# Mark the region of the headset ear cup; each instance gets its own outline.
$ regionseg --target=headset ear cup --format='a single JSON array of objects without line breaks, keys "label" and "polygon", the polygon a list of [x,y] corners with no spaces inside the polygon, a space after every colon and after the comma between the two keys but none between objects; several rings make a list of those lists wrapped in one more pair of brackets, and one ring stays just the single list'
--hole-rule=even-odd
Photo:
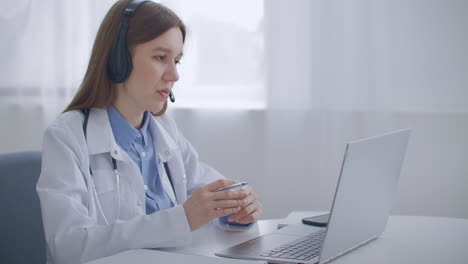
[{"label": "headset ear cup", "polygon": [[131,71],[132,66],[131,63],[131,57],[126,44],[126,33],[128,29],[128,23],[122,23],[119,25],[119,29],[117,37],[111,49],[108,60],[107,64],[107,68],[108,76],[110,80],[116,83],[121,83],[127,79]]}]

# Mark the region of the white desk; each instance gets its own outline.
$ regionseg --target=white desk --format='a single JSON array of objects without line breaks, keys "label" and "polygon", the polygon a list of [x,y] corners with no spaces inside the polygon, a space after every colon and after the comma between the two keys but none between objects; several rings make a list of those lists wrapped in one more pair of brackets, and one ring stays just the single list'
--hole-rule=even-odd
[{"label": "white desk", "polygon": [[[434,263],[468,264],[468,219],[459,219],[435,217],[403,216],[391,216],[384,233],[380,238],[331,262],[331,263],[350,264],[375,263],[383,264],[390,263],[414,264],[421,263],[427,264]],[[217,251],[250,239],[256,236],[274,231],[281,220],[262,220],[248,232],[228,232],[222,231],[213,226],[208,225],[194,232],[194,237],[192,245],[184,248],[170,249],[172,253],[149,250],[133,250],[127,251],[91,262],[88,264],[115,264],[132,262],[141,264],[148,263],[180,263],[184,262],[195,263],[260,263],[258,262],[219,258],[213,255]]]}]

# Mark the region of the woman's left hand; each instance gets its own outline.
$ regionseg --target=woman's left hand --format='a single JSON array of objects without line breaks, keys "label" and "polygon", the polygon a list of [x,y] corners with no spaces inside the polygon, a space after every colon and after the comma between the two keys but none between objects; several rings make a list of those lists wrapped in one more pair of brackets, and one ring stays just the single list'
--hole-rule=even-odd
[{"label": "woman's left hand", "polygon": [[236,213],[231,215],[228,220],[231,222],[237,222],[241,224],[247,224],[258,220],[262,214],[262,210],[261,205],[257,197],[257,194],[254,192],[252,187],[249,185],[242,189],[247,193],[247,197],[243,199],[245,201],[244,205],[241,210]]}]

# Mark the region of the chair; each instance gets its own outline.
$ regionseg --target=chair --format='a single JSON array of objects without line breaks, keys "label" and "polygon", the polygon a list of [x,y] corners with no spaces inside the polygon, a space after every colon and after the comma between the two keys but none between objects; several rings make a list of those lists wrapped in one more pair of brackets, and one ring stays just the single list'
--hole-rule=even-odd
[{"label": "chair", "polygon": [[0,154],[0,263],[46,263],[46,248],[39,201],[36,190],[36,184],[40,175],[41,165],[41,152],[20,152],[16,153]]}]

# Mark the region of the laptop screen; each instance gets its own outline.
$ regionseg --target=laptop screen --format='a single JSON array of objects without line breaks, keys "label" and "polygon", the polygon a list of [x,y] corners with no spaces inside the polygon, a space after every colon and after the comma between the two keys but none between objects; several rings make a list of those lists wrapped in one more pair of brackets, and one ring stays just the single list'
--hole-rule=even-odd
[{"label": "laptop screen", "polygon": [[343,254],[377,237],[384,231],[393,202],[402,165],[411,131],[407,129],[383,135],[348,143],[330,215],[330,219],[320,257],[320,262],[325,262]]}]

